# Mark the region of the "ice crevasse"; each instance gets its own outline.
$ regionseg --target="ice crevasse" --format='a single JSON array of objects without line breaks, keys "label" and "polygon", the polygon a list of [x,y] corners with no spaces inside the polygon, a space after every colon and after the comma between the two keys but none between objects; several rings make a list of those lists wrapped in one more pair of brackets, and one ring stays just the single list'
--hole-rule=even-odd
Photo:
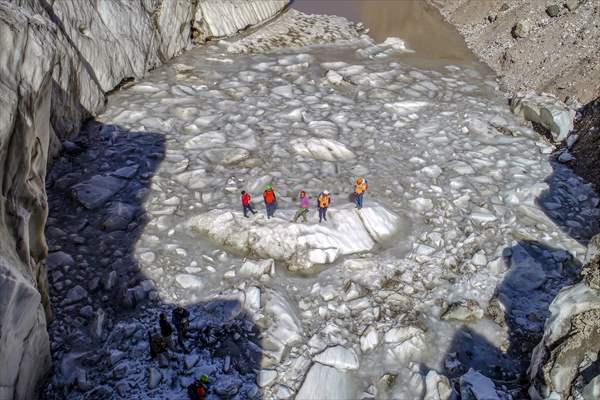
[{"label": "ice crevasse", "polygon": [[394,214],[381,205],[373,204],[360,210],[355,209],[353,205],[349,204],[333,208],[328,211],[328,221],[320,224],[312,220],[305,224],[290,222],[295,210],[283,210],[278,212],[278,216],[269,220],[262,215],[246,218],[239,212],[228,210],[213,210],[192,218],[189,223],[192,230],[233,251],[261,258],[269,258],[287,263],[289,270],[296,271],[310,268],[316,265],[333,263],[342,256],[370,251],[385,242],[401,230],[405,223],[402,217]]}]

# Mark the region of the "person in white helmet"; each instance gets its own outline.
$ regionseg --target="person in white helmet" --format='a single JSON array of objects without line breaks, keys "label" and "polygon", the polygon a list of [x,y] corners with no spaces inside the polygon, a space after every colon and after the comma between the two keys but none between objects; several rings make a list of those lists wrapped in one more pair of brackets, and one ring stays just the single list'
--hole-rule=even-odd
[{"label": "person in white helmet", "polygon": [[319,216],[319,222],[320,224],[323,220],[327,221],[326,214],[328,208],[331,203],[330,193],[326,190],[319,194],[319,195],[317,199],[317,205]]}]

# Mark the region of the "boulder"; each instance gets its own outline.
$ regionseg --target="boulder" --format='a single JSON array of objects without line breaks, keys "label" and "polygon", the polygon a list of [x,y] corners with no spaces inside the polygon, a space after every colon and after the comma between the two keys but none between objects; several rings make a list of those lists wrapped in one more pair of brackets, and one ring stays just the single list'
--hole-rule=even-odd
[{"label": "boulder", "polygon": [[581,0],[567,0],[565,3],[565,7],[571,12],[576,10],[581,4]]},{"label": "boulder", "polygon": [[160,371],[158,369],[151,367],[153,368],[149,368],[148,373],[148,388],[151,389],[158,387],[158,386],[162,380],[162,376]]},{"label": "boulder", "polygon": [[556,4],[553,4],[546,7],[546,13],[551,17],[556,17],[560,14],[561,10],[561,8],[560,6]]},{"label": "boulder", "polygon": [[520,92],[515,94],[511,101],[511,110],[514,114],[519,115],[528,120],[539,124],[550,131],[554,140],[559,142],[565,139],[573,128],[575,112],[554,96],[546,93],[538,94],[530,91],[525,93]]},{"label": "boulder", "polygon": [[72,189],[73,196],[85,207],[90,210],[95,209],[103,205],[119,191],[124,188],[127,182],[126,180],[112,176],[96,175],[86,181],[73,186]]},{"label": "boulder", "polygon": [[529,21],[525,20],[521,20],[516,23],[513,27],[511,32],[514,38],[524,38],[528,36],[531,30],[531,25]]},{"label": "boulder", "polygon": [[471,368],[466,374],[460,377],[460,392],[462,400],[501,400],[496,390],[494,382],[489,378],[476,371]]},{"label": "boulder", "polygon": [[126,203],[120,202],[115,202],[107,209],[108,216],[102,224],[102,228],[108,231],[121,230],[126,229],[129,224],[134,217],[136,212],[136,207],[132,205]]}]

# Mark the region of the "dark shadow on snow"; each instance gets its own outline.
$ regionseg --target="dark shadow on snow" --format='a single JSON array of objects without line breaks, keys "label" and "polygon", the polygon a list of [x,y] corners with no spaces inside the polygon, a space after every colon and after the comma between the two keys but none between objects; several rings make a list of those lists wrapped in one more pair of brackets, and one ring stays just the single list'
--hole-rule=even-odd
[{"label": "dark shadow on snow", "polygon": [[[152,283],[142,270],[134,254],[136,244],[151,218],[143,206],[158,167],[166,154],[164,136],[158,133],[129,131],[119,126],[102,124],[93,121],[86,124],[79,136],[64,145],[62,154],[57,158],[47,179],[47,189],[50,212],[46,233],[51,253],[48,262],[51,301],[55,319],[48,325],[53,342],[53,372],[42,392],[42,399],[104,399],[123,398],[188,399],[186,386],[203,373],[210,377],[208,398],[214,398],[216,391],[241,398],[261,398],[261,391],[254,383],[261,364],[262,351],[259,345],[259,330],[240,299],[224,299],[185,306],[190,313],[190,329],[186,352],[177,345],[172,345],[164,357],[150,358],[148,328],[158,333],[158,314],[164,311],[170,321],[173,305],[162,301]],[[94,176],[107,178],[110,185],[120,188],[103,203],[101,190],[95,197],[94,186],[79,192],[87,197],[87,209],[73,192],[77,184],[88,181]],[[149,369],[160,371],[161,381],[154,389],[149,387]],[[73,255],[71,260],[60,255],[59,251]],[[65,385],[59,384],[64,378],[70,382]]]},{"label": "dark shadow on snow", "polygon": [[[566,251],[550,247],[536,241],[519,241],[516,245],[505,250],[503,259],[508,270],[503,281],[498,285],[486,314],[499,325],[497,330],[506,329],[508,333],[508,342],[499,347],[475,331],[475,325],[466,324],[455,334],[446,356],[447,363],[443,373],[452,378],[457,378],[472,368],[480,372],[495,381],[498,387],[504,385],[510,388],[526,389],[527,383],[527,370],[529,366],[532,352],[541,339],[545,322],[549,315],[549,306],[561,289],[576,282],[582,265]],[[527,395],[524,391],[520,395]]]}]

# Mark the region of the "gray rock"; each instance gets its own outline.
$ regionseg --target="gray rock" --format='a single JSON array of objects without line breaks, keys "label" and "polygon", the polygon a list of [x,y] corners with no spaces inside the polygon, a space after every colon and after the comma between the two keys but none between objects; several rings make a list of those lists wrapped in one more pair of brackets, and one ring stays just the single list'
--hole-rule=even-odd
[{"label": "gray rock", "polygon": [[99,340],[102,339],[104,331],[104,326],[106,315],[103,309],[98,309],[96,312],[96,316],[91,325],[90,326],[90,330],[92,337]]},{"label": "gray rock", "polygon": [[559,162],[563,163],[567,163],[574,160],[575,159],[570,153],[568,150],[565,150],[559,155],[558,160]]},{"label": "gray rock", "polygon": [[581,4],[580,0],[568,0],[565,2],[565,6],[570,12],[575,11]]},{"label": "gray rock", "polygon": [[67,293],[66,297],[63,302],[64,305],[72,304],[80,301],[84,299],[88,296],[88,292],[82,287],[80,285],[76,285],[76,286],[70,289]]},{"label": "gray rock", "polygon": [[582,394],[583,400],[596,400],[600,398],[600,375],[598,375],[589,382],[583,389]]},{"label": "gray rock", "polygon": [[127,363],[122,363],[118,365],[112,370],[112,374],[115,379],[121,379],[125,377],[127,375],[128,369]]},{"label": "gray rock", "polygon": [[561,10],[561,7],[555,4],[551,5],[549,5],[546,9],[546,13],[551,17],[556,17],[560,14]]},{"label": "gray rock", "polygon": [[151,367],[148,371],[148,388],[151,389],[158,387],[162,380],[162,376],[159,370]]},{"label": "gray rock", "polygon": [[531,25],[529,21],[525,20],[520,20],[522,21],[519,21],[514,25],[512,29],[512,33],[513,37],[518,38],[526,38],[530,33],[531,29]]},{"label": "gray rock", "polygon": [[109,357],[109,361],[111,366],[115,366],[118,362],[124,359],[127,355],[125,352],[114,349],[110,350]]},{"label": "gray rock", "polygon": [[94,315],[93,309],[90,305],[86,305],[79,310],[79,314],[83,317],[87,319],[91,319]]},{"label": "gray rock", "polygon": [[53,268],[61,266],[70,266],[75,264],[75,261],[72,256],[62,251],[58,251],[49,254],[47,259],[47,263],[49,267]]},{"label": "gray rock", "polygon": [[108,216],[102,224],[102,228],[107,231],[121,230],[126,229],[128,225],[134,217],[136,212],[136,207],[132,205],[125,203],[119,202],[115,202],[107,209]]},{"label": "gray rock", "polygon": [[72,192],[75,198],[85,207],[89,209],[95,209],[103,205],[119,191],[124,188],[127,182],[126,180],[110,176],[95,175],[87,181],[77,184],[72,187]]},{"label": "gray rock", "polygon": [[491,379],[472,369],[468,369],[470,370],[460,378],[460,394],[462,400],[501,400],[496,390],[494,382]]},{"label": "gray rock", "polygon": [[113,172],[111,175],[115,176],[119,178],[123,178],[130,179],[134,177],[137,173],[139,169],[139,166],[135,165],[131,165],[133,166],[129,166],[121,168]]},{"label": "gray rock", "polygon": [[110,387],[106,385],[102,385],[91,390],[85,393],[83,397],[84,400],[108,400],[114,398],[114,391]]},{"label": "gray rock", "polygon": [[184,361],[185,368],[189,370],[190,369],[192,368],[198,363],[199,359],[199,355],[195,354],[190,354],[185,356]]},{"label": "gray rock", "polygon": [[235,377],[229,376],[224,376],[213,386],[216,393],[220,395],[223,398],[227,399],[232,397],[237,394],[242,383],[240,379]]},{"label": "gray rock", "polygon": [[117,275],[116,271],[112,270],[108,275],[105,280],[103,284],[105,290],[109,291],[110,290],[114,287],[117,279]]}]

